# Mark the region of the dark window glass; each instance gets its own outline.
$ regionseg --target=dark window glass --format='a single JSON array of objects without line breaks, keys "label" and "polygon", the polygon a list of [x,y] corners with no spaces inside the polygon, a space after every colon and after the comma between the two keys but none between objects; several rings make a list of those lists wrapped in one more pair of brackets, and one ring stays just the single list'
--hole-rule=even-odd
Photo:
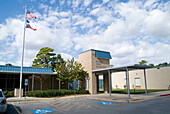
[{"label": "dark window glass", "polygon": [[3,97],[2,94],[1,90],[0,93],[0,97]]}]

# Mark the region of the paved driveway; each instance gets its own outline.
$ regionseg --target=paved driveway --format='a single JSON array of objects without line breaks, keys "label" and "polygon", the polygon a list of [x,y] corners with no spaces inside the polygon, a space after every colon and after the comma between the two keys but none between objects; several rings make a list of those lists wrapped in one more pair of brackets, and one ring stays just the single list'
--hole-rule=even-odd
[{"label": "paved driveway", "polygon": [[32,110],[48,109],[52,111],[54,111],[50,113],[53,114],[59,113],[64,114],[69,113],[74,114],[78,113],[95,114],[106,114],[104,113],[110,114],[114,114],[112,113],[119,114],[142,114],[146,113],[157,114],[169,114],[170,110],[169,105],[170,107],[170,96],[166,96],[168,97],[160,97],[158,98],[145,101],[135,102],[114,102],[113,104],[105,105],[99,104],[99,102],[104,102],[106,101],[95,99],[82,98],[70,99],[71,98],[64,99],[44,100],[40,101],[28,102],[13,103],[9,104],[7,114],[16,114],[20,113],[27,114],[33,114]]}]

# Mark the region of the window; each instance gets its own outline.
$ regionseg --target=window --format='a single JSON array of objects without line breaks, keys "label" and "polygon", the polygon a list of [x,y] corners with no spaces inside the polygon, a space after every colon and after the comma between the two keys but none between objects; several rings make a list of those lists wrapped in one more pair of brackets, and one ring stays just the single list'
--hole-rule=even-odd
[{"label": "window", "polygon": [[99,79],[99,89],[103,89],[103,79]]},{"label": "window", "polygon": [[74,88],[78,90],[79,88],[79,81],[78,80],[74,83],[75,82],[71,83],[68,83],[68,89],[74,89]]},{"label": "window", "polygon": [[127,80],[128,79],[124,78],[125,85],[127,85]]},{"label": "window", "polygon": [[85,85],[85,89],[89,89],[89,80],[90,79],[86,78]]},{"label": "window", "polygon": [[140,78],[135,78],[135,86],[141,86],[140,82]]}]

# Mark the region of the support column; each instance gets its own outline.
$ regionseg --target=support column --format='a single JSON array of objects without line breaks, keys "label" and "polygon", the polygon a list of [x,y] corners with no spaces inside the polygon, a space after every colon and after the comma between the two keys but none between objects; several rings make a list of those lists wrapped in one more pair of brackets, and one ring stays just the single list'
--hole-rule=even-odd
[{"label": "support column", "polygon": [[34,73],[32,76],[32,92],[34,89]]},{"label": "support column", "polygon": [[104,88],[103,86],[104,90],[104,93],[109,93],[109,79],[108,72],[103,75],[103,80],[104,84],[103,82]]},{"label": "support column", "polygon": [[126,70],[127,82],[127,90],[128,96],[130,99],[130,94],[129,81],[129,72],[127,67],[126,66]]},{"label": "support column", "polygon": [[96,83],[97,81],[96,85],[97,89],[96,87],[97,91],[96,91],[98,94],[99,90],[99,75],[97,75],[96,78]]},{"label": "support column", "polygon": [[109,93],[111,97],[111,75],[109,70],[108,69],[109,81]]},{"label": "support column", "polygon": [[147,90],[147,86],[146,77],[146,73],[144,68],[144,75],[145,87],[145,94],[148,95]]},{"label": "support column", "polygon": [[95,81],[95,71],[94,73],[94,94],[96,94],[96,91],[95,84],[96,86]]}]

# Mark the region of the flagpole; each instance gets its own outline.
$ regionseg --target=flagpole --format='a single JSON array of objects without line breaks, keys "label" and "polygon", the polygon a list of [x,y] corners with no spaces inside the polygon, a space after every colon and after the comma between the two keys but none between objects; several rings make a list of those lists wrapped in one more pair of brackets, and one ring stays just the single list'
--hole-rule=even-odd
[{"label": "flagpole", "polygon": [[20,84],[19,97],[19,98],[23,97],[21,96],[22,90],[22,79],[23,67],[24,53],[25,37],[25,33],[26,23],[26,17],[27,9],[27,5],[26,3],[25,13],[25,17],[24,28],[23,41],[22,54],[22,59],[21,57],[22,61],[21,59],[21,65],[20,78]]}]

